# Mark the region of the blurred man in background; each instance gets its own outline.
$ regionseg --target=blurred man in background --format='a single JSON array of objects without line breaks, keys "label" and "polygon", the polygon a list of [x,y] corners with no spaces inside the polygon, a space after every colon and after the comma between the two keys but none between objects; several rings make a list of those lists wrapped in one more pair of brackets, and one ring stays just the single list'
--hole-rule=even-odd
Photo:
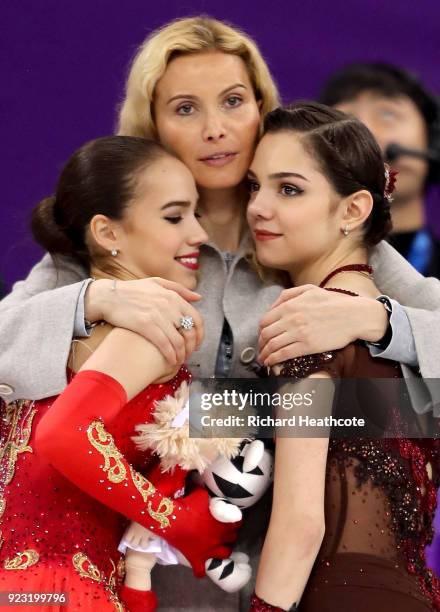
[{"label": "blurred man in background", "polygon": [[429,185],[440,181],[440,108],[438,100],[426,90],[418,79],[400,68],[385,63],[356,63],[345,67],[330,77],[322,91],[320,101],[357,117],[367,125],[376,138],[394,170],[398,172],[392,206],[393,232],[390,242],[423,275],[440,277],[440,243],[427,226],[425,203],[426,192]]}]

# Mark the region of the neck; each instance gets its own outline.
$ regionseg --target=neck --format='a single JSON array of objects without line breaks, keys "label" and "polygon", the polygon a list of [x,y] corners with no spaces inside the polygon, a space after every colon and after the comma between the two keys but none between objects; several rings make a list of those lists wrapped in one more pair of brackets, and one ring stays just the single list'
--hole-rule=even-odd
[{"label": "neck", "polygon": [[393,233],[400,233],[420,230],[425,224],[425,214],[423,197],[415,197],[405,201],[399,201],[396,197],[396,201],[392,204],[392,209]]},{"label": "neck", "polygon": [[129,270],[116,261],[111,260],[108,264],[106,260],[101,263],[92,263],[90,267],[90,276],[96,280],[101,279],[128,280],[136,280],[140,278],[134,274]]},{"label": "neck", "polygon": [[[293,284],[297,286],[308,284],[319,285],[327,275],[338,268],[351,264],[368,264],[368,254],[367,249],[363,246],[353,248],[343,245],[340,249],[330,254],[323,255],[320,259],[310,263],[297,266],[289,271],[290,276]],[[371,279],[358,272],[352,271],[338,274],[327,283],[326,287],[340,288],[352,291],[361,295],[370,295],[374,298],[378,293]]]},{"label": "neck", "polygon": [[200,202],[199,209],[201,213],[200,223],[208,234],[211,241],[215,243],[220,250],[233,252],[237,251],[241,237],[246,226],[245,214],[246,206],[246,195],[243,187],[219,190],[207,190],[199,189],[200,197]]}]

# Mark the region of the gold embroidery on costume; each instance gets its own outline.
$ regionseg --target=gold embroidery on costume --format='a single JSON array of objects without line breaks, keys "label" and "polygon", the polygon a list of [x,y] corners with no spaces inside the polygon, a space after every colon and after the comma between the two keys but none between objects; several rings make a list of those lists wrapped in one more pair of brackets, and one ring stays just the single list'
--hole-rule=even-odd
[{"label": "gold embroidery on costume", "polygon": [[125,612],[125,609],[118,597],[117,592],[118,584],[121,580],[120,567],[121,561],[124,562],[123,558],[121,557],[118,562],[117,567],[113,561],[110,557],[110,562],[113,568],[107,581],[104,579],[105,586],[110,592],[110,598],[115,607],[116,612]]},{"label": "gold embroidery on costume", "polygon": [[[2,442],[0,446],[0,520],[6,510],[6,501],[3,496],[4,488],[11,483],[14,475],[17,460],[19,453],[32,452],[32,448],[29,445],[29,440],[31,436],[33,419],[37,410],[34,407],[34,402],[29,401],[19,400],[6,405],[2,402],[2,407],[5,411],[3,422],[8,431],[7,436]],[[0,548],[3,546],[4,539],[0,530]]]},{"label": "gold embroidery on costume", "polygon": [[95,564],[92,563],[89,558],[85,554],[80,552],[75,554],[72,559],[73,566],[80,575],[82,577],[87,577],[97,582],[101,582],[103,579],[101,573]]},{"label": "gold embroidery on costume", "polygon": [[[0,521],[2,517],[3,516],[6,506],[6,500],[3,498],[1,498],[0,501]],[[3,534],[1,530],[0,531],[0,550],[4,542]]]},{"label": "gold embroidery on costume", "polygon": [[117,448],[111,435],[105,430],[104,425],[101,421],[93,421],[89,426],[87,430],[87,436],[90,442],[104,457],[105,463],[103,470],[107,473],[108,480],[114,483],[121,483],[126,477],[126,469],[122,461],[123,456]]},{"label": "gold embroidery on costume", "polygon": [[137,472],[130,465],[130,471],[132,478],[133,482],[137,489],[140,493],[144,502],[146,502],[149,496],[150,496],[156,492],[156,489],[153,484],[139,473]]},{"label": "gold embroidery on costume", "polygon": [[34,549],[29,549],[22,552],[18,552],[14,557],[10,559],[6,559],[4,563],[4,568],[7,570],[24,570],[29,568],[37,563],[39,559],[39,554]]},{"label": "gold embroidery on costume", "polygon": [[117,570],[117,575],[120,580],[124,579],[126,570],[125,569],[125,561],[124,557],[121,557],[118,562],[116,572]]},{"label": "gold embroidery on costume", "polygon": [[[2,517],[6,507],[6,503],[5,499],[0,499],[0,521]],[[4,542],[3,534],[1,530],[0,531],[0,549],[1,549]]]},{"label": "gold embroidery on costume", "polygon": [[171,499],[167,498],[162,498],[159,505],[157,510],[153,510],[151,500],[148,504],[148,512],[151,517],[160,523],[161,528],[165,528],[170,526],[170,523],[167,517],[172,513],[174,509],[174,505]]},{"label": "gold embroidery on costume", "polygon": [[118,598],[117,589],[117,582],[115,578],[118,574],[119,562],[117,567],[112,559],[109,559],[113,568],[108,579],[88,557],[85,553],[79,552],[72,557],[72,562],[75,569],[81,577],[88,578],[100,583],[104,586],[108,593],[109,598],[117,612],[125,612],[126,610]]},{"label": "gold embroidery on costume", "polygon": [[[160,528],[165,528],[170,526],[170,523],[167,517],[174,511],[174,504],[172,500],[168,498],[162,498],[157,509],[153,509],[151,500],[148,503],[148,513],[153,519],[160,523]],[[144,502],[146,502],[150,496],[156,492],[154,485],[130,466],[130,471],[133,482],[142,497]]]},{"label": "gold embroidery on costume", "polygon": [[113,568],[109,576],[108,581],[108,585],[112,592],[116,592],[117,585],[117,581],[116,578],[119,577],[117,572],[117,568],[113,560],[113,559],[110,558],[110,562]]},{"label": "gold embroidery on costume", "polygon": [[118,599],[116,598],[117,596],[115,595],[115,598],[112,598],[112,603],[114,604],[116,612],[126,612],[126,609]]},{"label": "gold embroidery on costume", "polygon": [[10,484],[14,475],[16,462],[19,454],[26,452],[32,452],[32,448],[28,445],[31,434],[32,423],[36,410],[34,407],[34,402],[20,400],[12,403],[7,406],[6,411],[5,421],[9,426],[9,432],[7,440],[2,446],[0,450],[0,463],[4,464],[4,468],[2,464],[2,480],[1,485],[6,486]]}]

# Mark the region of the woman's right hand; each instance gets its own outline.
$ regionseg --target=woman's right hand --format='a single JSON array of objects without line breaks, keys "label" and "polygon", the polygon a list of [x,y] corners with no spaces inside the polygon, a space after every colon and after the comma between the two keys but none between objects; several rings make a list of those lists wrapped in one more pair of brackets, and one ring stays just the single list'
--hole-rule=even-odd
[{"label": "woman's right hand", "polygon": [[[116,281],[115,290],[112,279],[99,279],[89,284],[85,297],[85,318],[90,321],[104,320],[114,326],[133,331],[146,338],[158,349],[169,364],[174,365],[183,363],[193,351],[199,347],[203,339],[204,330],[202,317],[190,302],[199,300],[201,296],[178,283],[160,278],[154,277],[144,279],[125,281]],[[184,316],[191,316],[195,322],[192,330],[179,331],[179,321]]]}]

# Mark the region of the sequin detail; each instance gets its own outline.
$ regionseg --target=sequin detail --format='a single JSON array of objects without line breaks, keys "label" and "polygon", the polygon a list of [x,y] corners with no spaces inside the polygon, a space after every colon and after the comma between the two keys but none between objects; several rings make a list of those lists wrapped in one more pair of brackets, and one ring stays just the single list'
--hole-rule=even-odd
[{"label": "sequin detail", "polygon": [[[34,407],[34,402],[19,400],[6,405],[2,401],[2,406],[5,411],[1,424],[2,436],[0,442],[0,521],[6,509],[6,501],[4,497],[4,493],[5,487],[9,485],[14,477],[16,464],[19,454],[27,452],[32,453],[32,449],[29,445],[29,442],[32,430],[32,424],[36,411]],[[0,529],[0,549],[5,541],[4,540],[2,531]],[[7,433],[3,433],[4,427]]]},{"label": "sequin detail", "polygon": [[116,612],[124,612],[125,608],[120,601],[117,595],[117,586],[115,576],[118,570],[112,559],[110,559],[113,569],[108,579],[88,557],[85,553],[80,552],[75,554],[72,558],[73,566],[78,573],[83,578],[88,578],[103,585],[108,592],[111,601],[115,607]]},{"label": "sequin detail", "polygon": [[174,504],[171,499],[166,498],[162,498],[157,509],[153,509],[151,501],[147,499],[156,493],[156,489],[153,484],[141,475],[133,470],[130,465],[130,470],[133,482],[140,493],[144,501],[148,503],[148,514],[160,524],[160,528],[164,529],[170,526],[168,516],[171,515],[174,510]]},{"label": "sequin detail", "polygon": [[151,500],[148,504],[148,512],[151,517],[155,520],[160,523],[160,527],[163,529],[169,527],[170,525],[169,519],[167,517],[172,514],[174,509],[174,505],[171,499],[167,498],[162,498],[160,502],[159,506],[156,511],[152,508],[152,504]]},{"label": "sequin detail", "polygon": [[118,578],[122,581],[124,579],[126,571],[125,566],[125,558],[121,557],[118,562],[116,569],[116,574]]},{"label": "sequin detail", "polygon": [[436,484],[429,476],[427,465],[432,462],[438,465],[440,452],[439,446],[440,440],[426,441],[432,444],[432,448],[424,448],[424,440],[398,439],[389,439],[379,440],[330,440],[329,456],[336,458],[340,463],[352,459],[357,459],[359,463],[353,467],[359,489],[369,481],[384,492],[390,505],[388,520],[391,531],[395,534],[397,549],[402,551],[408,573],[417,576],[421,592],[440,609],[440,581],[426,565],[425,548],[433,539],[433,519],[436,506]]},{"label": "sequin detail", "polygon": [[[254,592],[251,597],[250,607],[249,612],[283,612],[283,609],[277,606],[268,603],[262,599]],[[295,603],[290,607],[288,612],[293,612],[298,610],[297,604]]]},{"label": "sequin detail", "polygon": [[[0,499],[0,520],[1,520],[3,515],[6,508],[6,503],[5,499]],[[4,542],[4,538],[3,537],[1,529],[0,532],[0,550]]]},{"label": "sequin detail", "polygon": [[280,376],[285,377],[305,378],[311,374],[319,371],[327,369],[328,365],[334,360],[336,351],[328,352],[303,356],[297,357],[283,362]]},{"label": "sequin detail", "polygon": [[[432,541],[434,512],[436,508],[436,489],[440,483],[440,439],[411,439],[405,436],[405,423],[401,422],[403,405],[394,406],[393,398],[384,393],[373,397],[376,409],[382,402],[388,418],[384,437],[380,439],[330,440],[328,455],[326,487],[326,533],[310,582],[314,589],[326,588],[327,580],[326,568],[332,567],[336,574],[330,580],[339,581],[337,573],[343,565],[341,553],[372,556],[386,568],[391,562],[396,570],[403,568],[407,571],[396,577],[397,582],[405,581],[416,599],[422,596],[433,604],[433,609],[440,610],[440,581],[426,565],[425,548]],[[373,359],[362,342],[354,342],[343,349],[330,352],[334,359],[324,357],[326,353],[310,356],[282,373],[297,377],[304,377],[322,368],[336,378],[400,378],[402,374],[398,363],[382,359]]]},{"label": "sequin detail", "polygon": [[89,426],[87,430],[87,436],[92,446],[98,450],[104,458],[105,463],[103,468],[103,472],[107,472],[107,477],[109,481],[116,484],[122,482],[126,477],[126,470],[122,460],[123,456],[117,448],[111,435],[105,430],[104,425],[101,421],[93,421]]},{"label": "sequin detail", "polygon": [[39,561],[39,556],[38,552],[32,549],[29,549],[22,552],[17,552],[15,557],[6,559],[4,563],[4,568],[7,570],[25,570],[34,565]]},{"label": "sequin detail", "polygon": [[157,491],[153,484],[139,473],[137,472],[130,466],[130,471],[132,478],[133,482],[137,489],[140,493],[144,502],[146,502],[149,497]]},{"label": "sequin detail", "polygon": [[17,401],[7,406],[4,421],[9,427],[9,434],[7,440],[2,445],[0,451],[0,457],[1,473],[0,480],[2,488],[10,483],[14,475],[16,462],[19,454],[26,452],[32,452],[32,448],[28,445],[32,429],[32,422],[36,411],[33,407],[35,402],[23,401]]},{"label": "sequin detail", "polygon": [[78,553],[73,556],[72,561],[74,567],[81,577],[86,577],[91,579],[97,582],[101,582],[102,580],[101,572],[99,570],[90,560],[84,553]]}]

